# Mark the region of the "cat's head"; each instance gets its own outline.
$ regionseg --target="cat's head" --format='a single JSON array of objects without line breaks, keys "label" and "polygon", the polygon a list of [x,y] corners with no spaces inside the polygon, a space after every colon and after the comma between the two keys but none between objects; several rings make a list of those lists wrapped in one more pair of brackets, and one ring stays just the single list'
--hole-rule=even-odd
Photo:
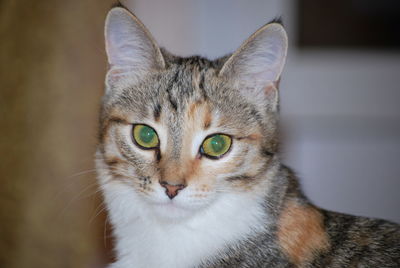
[{"label": "cat's head", "polygon": [[97,154],[97,165],[103,190],[109,193],[108,199],[124,197],[127,204],[121,206],[145,206],[147,211],[164,218],[178,218],[192,215],[216,203],[238,198],[255,198],[262,195],[268,182],[268,174],[277,164],[276,154],[278,149],[277,128],[278,98],[278,82],[285,60],[287,48],[287,39],[285,31],[279,23],[272,23],[264,26],[255,33],[232,55],[213,61],[198,57],[181,58],[174,56],[159,48],[153,38],[141,22],[124,8],[116,7],[109,12],[105,25],[106,49],[110,66],[106,79],[106,90],[102,106],[99,150]]}]

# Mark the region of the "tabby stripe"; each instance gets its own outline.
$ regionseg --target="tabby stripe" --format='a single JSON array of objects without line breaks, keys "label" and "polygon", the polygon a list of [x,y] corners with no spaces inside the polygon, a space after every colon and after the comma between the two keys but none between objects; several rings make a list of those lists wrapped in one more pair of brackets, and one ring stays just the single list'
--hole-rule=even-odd
[{"label": "tabby stripe", "polygon": [[178,82],[178,79],[180,71],[178,70],[169,82],[169,85],[168,85],[166,90],[168,95],[168,99],[172,107],[176,112],[177,110],[177,103],[173,98],[171,94],[171,88],[172,88],[174,84]]},{"label": "tabby stripe", "polygon": [[208,98],[207,92],[205,91],[204,84],[205,76],[204,72],[200,72],[200,74],[199,89],[201,90],[202,96],[204,100],[207,100]]},{"label": "tabby stripe", "polygon": [[253,177],[245,175],[238,175],[240,176],[235,176],[229,177],[225,180],[231,181],[246,180],[252,180],[253,178]]},{"label": "tabby stripe", "polygon": [[135,156],[131,154],[131,150],[132,151],[129,145],[127,145],[124,141],[120,139],[116,139],[116,141],[118,145],[119,152],[127,159],[132,162],[138,162],[138,160]]},{"label": "tabby stripe", "polygon": [[155,121],[159,121],[160,116],[162,108],[160,104],[158,103],[157,103],[154,108],[153,114],[155,119]]},{"label": "tabby stripe", "polygon": [[262,117],[257,109],[253,106],[251,108],[250,114],[251,112],[252,117],[254,117],[260,126],[263,126],[263,122]]},{"label": "tabby stripe", "polygon": [[[105,138],[107,137],[106,134],[108,130],[109,127],[113,124],[129,124],[127,121],[121,118],[115,117],[111,117],[101,126],[101,130],[98,136],[100,142],[103,143],[104,143]],[[102,151],[104,154],[103,150]]]},{"label": "tabby stripe", "polygon": [[274,156],[274,153],[269,151],[268,149],[264,148],[262,148],[261,154],[263,155],[261,156],[267,157],[269,158]]},{"label": "tabby stripe", "polygon": [[[337,215],[335,218],[331,217],[325,211],[323,214],[324,218],[324,222],[325,230],[327,230],[330,242],[331,247],[330,245],[329,255],[335,256],[337,251],[343,247],[341,246],[345,245],[345,243],[349,241],[349,232],[354,225],[355,224],[355,220],[354,218],[344,219],[345,222],[341,221],[343,219],[340,219]],[[333,227],[336,229],[330,230],[329,222],[330,224],[335,223],[338,225]],[[334,236],[332,234],[333,232]]]}]

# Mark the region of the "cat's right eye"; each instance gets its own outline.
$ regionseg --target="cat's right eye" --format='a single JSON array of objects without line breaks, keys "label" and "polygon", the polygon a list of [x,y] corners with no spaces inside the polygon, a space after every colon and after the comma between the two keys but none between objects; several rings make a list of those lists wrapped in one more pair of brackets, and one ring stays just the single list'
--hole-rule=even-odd
[{"label": "cat's right eye", "polygon": [[157,134],[155,130],[152,128],[146,125],[142,124],[137,124],[133,126],[133,139],[135,143],[139,148],[144,149],[154,149],[158,147],[159,145],[159,139]]},{"label": "cat's right eye", "polygon": [[218,159],[220,158],[228,152],[231,146],[232,142],[232,140],[230,136],[223,134],[214,134],[209,136],[204,140],[202,145],[200,149],[201,154],[202,154],[209,158],[214,159]]}]

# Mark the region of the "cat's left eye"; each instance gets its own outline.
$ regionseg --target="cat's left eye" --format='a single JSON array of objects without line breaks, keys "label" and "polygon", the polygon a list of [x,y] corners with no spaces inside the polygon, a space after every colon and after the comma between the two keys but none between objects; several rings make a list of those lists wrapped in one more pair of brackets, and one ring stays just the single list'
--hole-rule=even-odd
[{"label": "cat's left eye", "polygon": [[230,136],[223,134],[215,134],[206,138],[203,143],[200,149],[201,154],[213,159],[218,159],[220,158],[228,152],[231,146],[232,142],[232,140]]},{"label": "cat's left eye", "polygon": [[139,147],[143,149],[153,149],[158,147],[159,145],[159,139],[157,134],[156,131],[152,128],[146,125],[140,124],[138,124],[133,126],[133,137],[134,141],[138,146]]}]

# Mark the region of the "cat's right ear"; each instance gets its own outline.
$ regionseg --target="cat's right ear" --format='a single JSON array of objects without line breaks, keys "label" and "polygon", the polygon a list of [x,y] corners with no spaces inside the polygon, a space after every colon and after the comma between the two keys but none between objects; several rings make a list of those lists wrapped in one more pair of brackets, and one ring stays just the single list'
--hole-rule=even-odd
[{"label": "cat's right ear", "polygon": [[276,111],[278,106],[278,86],[281,74],[286,58],[288,41],[286,33],[282,25],[278,23],[271,23],[262,27],[246,40],[242,45],[225,63],[221,69],[219,75],[238,84],[241,91],[244,95],[248,97],[254,102],[262,106],[266,104],[269,109]]},{"label": "cat's right ear", "polygon": [[111,88],[117,83],[123,79],[128,79],[131,81],[136,81],[147,74],[152,70],[163,69],[165,66],[165,62],[159,48],[154,39],[142,23],[131,13],[127,10],[121,7],[115,7],[108,12],[105,24],[105,33],[106,49],[108,60],[110,67],[106,77],[106,88]]}]

